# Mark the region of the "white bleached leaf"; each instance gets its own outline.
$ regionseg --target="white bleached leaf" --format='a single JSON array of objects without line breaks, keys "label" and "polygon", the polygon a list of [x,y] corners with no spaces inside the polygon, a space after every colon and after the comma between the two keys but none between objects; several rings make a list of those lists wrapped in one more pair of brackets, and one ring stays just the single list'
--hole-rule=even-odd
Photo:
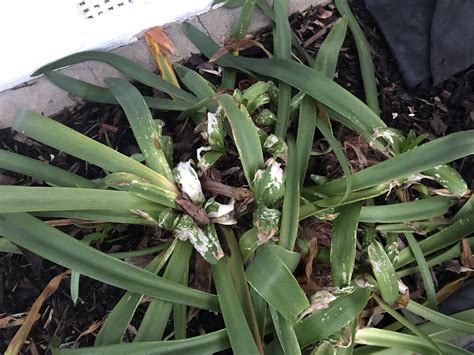
[{"label": "white bleached leaf", "polygon": [[232,198],[228,204],[222,204],[217,202],[213,199],[209,199],[206,203],[205,208],[208,217],[215,223],[225,225],[233,225],[237,223],[233,216],[235,200]]},{"label": "white bleached leaf", "polygon": [[192,202],[198,205],[202,205],[205,201],[205,199],[200,182],[198,176],[196,172],[189,161],[187,162],[180,162],[173,171],[174,177],[176,182],[180,188],[182,193],[186,195]]}]

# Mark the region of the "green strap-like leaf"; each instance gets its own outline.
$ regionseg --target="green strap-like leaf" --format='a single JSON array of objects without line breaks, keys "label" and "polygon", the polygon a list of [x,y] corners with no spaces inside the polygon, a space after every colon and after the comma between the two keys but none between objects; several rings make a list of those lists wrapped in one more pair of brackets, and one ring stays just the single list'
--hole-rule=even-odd
[{"label": "green strap-like leaf", "polygon": [[259,351],[254,340],[250,329],[248,325],[234,286],[232,280],[225,258],[212,265],[212,271],[214,283],[217,291],[219,302],[233,352],[236,354],[259,354]]},{"label": "green strap-like leaf", "polygon": [[291,272],[279,257],[270,249],[262,246],[261,250],[247,268],[246,272],[247,280],[256,291],[273,307],[284,317],[292,323],[295,322],[299,314],[309,307],[309,303],[303,291],[294,277]]},{"label": "green strap-like leaf", "polygon": [[[111,93],[109,89],[94,85],[81,80],[64,75],[54,71],[47,71],[44,74],[52,83],[71,94],[92,102],[111,104],[117,104],[117,101]],[[144,100],[149,108],[173,111],[183,111],[189,109],[193,106],[194,103],[178,99],[167,99],[148,96],[144,96]]]},{"label": "green strap-like leaf", "polygon": [[[441,326],[431,322],[427,322],[416,327],[432,338],[437,342],[450,342],[467,334]],[[365,346],[363,347],[358,347],[354,353],[359,354],[366,354],[389,355],[393,354],[393,349],[389,348],[382,348],[370,346]],[[474,310],[472,309],[451,315],[451,317],[461,320],[468,321],[474,318]],[[412,355],[414,352],[407,350],[405,351],[399,350],[396,352],[400,355]],[[452,348],[460,354],[466,354],[465,350],[459,350],[459,348]],[[401,333],[393,333],[397,335]],[[445,347],[443,344],[441,347]]]},{"label": "green strap-like leaf", "polygon": [[136,210],[159,211],[164,207],[128,192],[107,190],[77,188],[47,187],[15,186],[0,186],[0,213],[28,212],[39,211],[55,211],[75,209],[76,210],[88,210],[92,209],[107,210]]},{"label": "green strap-like leaf", "polygon": [[[252,16],[256,1],[257,0],[244,0],[241,5],[242,8],[237,22],[232,30],[231,35],[234,39],[241,39],[245,38]],[[232,90],[235,87],[236,75],[237,74],[235,70],[230,68],[224,68],[222,76],[221,87],[223,88]],[[238,51],[232,51],[231,54],[234,55],[238,55]]]},{"label": "green strap-like leaf", "polygon": [[[134,337],[134,342],[145,342],[161,340],[168,322],[174,303],[159,299],[153,299],[148,306],[135,338]],[[178,283],[183,280],[183,275],[185,275],[189,267],[189,260],[193,249],[191,244],[187,241],[178,241],[171,257],[162,278]]]},{"label": "green strap-like leaf", "polygon": [[[295,32],[292,29],[290,33],[291,35],[291,43],[293,47],[297,50],[301,57],[303,57],[310,66],[313,66],[314,62],[313,58],[311,56],[301,44],[299,39]],[[264,0],[257,0],[256,6],[262,11],[265,16],[275,22],[275,14],[272,8],[269,3]]]},{"label": "green strap-like leaf", "polygon": [[304,65],[284,59],[277,58],[267,59],[255,59],[239,57],[232,59],[236,65],[259,74],[278,79],[287,83],[299,89],[338,113],[351,123],[351,128],[367,140],[370,140],[372,133],[375,128],[385,127],[385,123],[368,107],[364,103],[340,86],[320,73]]},{"label": "green strap-like leaf", "polygon": [[[474,130],[453,133],[444,137],[436,139],[415,148],[405,153],[393,157],[375,165],[352,174],[352,190],[359,190],[390,182],[397,182],[399,179],[408,178],[427,169],[467,156],[474,153]],[[317,192],[327,195],[343,194],[345,187],[345,177],[331,181],[322,185],[304,189],[306,193]]]},{"label": "green strap-like leaf", "polygon": [[338,12],[348,19],[350,29],[354,38],[358,54],[365,94],[367,105],[378,115],[380,115],[377,86],[376,85],[375,71],[370,52],[370,48],[362,30],[353,14],[352,13],[346,0],[335,0]]},{"label": "green strap-like leaf", "polygon": [[291,355],[296,355],[301,354],[301,350],[293,327],[288,320],[283,317],[280,313],[270,306],[270,311],[275,329],[275,331],[284,354]]},{"label": "green strap-like leaf", "polygon": [[[321,132],[333,151],[343,171],[345,177],[346,187],[343,196],[333,205],[336,206],[342,204],[348,197],[352,189],[352,174],[345,154],[342,148],[341,144],[334,136],[330,128],[319,117],[316,122],[316,126],[320,132]],[[321,110],[320,113],[325,114]]]},{"label": "green strap-like leaf", "polygon": [[0,252],[8,253],[21,254],[22,254],[21,250],[14,244],[9,241],[8,239],[0,237]]},{"label": "green strap-like leaf", "polygon": [[[300,107],[299,114],[297,141],[299,166],[301,185],[303,185],[304,180],[313,142],[316,124],[318,120],[316,106],[316,102],[311,97],[305,97],[302,102]],[[333,79],[336,69],[339,53],[346,34],[347,24],[347,19],[344,17],[336,21],[336,22],[326,37],[318,51],[314,65],[314,69],[326,75],[326,78]],[[343,161],[340,166],[344,166]],[[319,123],[324,125],[324,122]]]},{"label": "green strap-like leaf", "polygon": [[142,294],[146,294],[163,300],[190,305],[206,309],[218,310],[217,296],[188,288],[157,276],[149,272],[123,262],[86,245],[62,232],[25,213],[11,213],[0,215],[0,234],[14,243],[64,267],[72,269],[82,274],[109,284],[118,287]]},{"label": "green strap-like leaf", "polygon": [[[420,248],[425,256],[451,245],[472,234],[474,229],[474,211],[469,211],[466,216],[461,218],[451,225],[444,229],[426,238],[418,243]],[[405,248],[400,253],[398,262],[396,266],[399,268],[415,260],[415,258],[410,248]]]},{"label": "green strap-like leaf", "polygon": [[410,300],[406,306],[407,310],[416,314],[432,322],[447,328],[458,330],[458,331],[473,334],[474,332],[474,323],[456,319],[447,315],[443,314]]},{"label": "green strap-like leaf", "polygon": [[105,81],[111,92],[122,107],[125,113],[141,151],[149,167],[165,177],[172,183],[174,182],[173,175],[161,147],[161,135],[158,134],[152,115],[139,91],[131,84],[127,80],[112,78],[106,78]]},{"label": "green strap-like leaf", "polygon": [[339,207],[335,212],[339,213],[333,223],[333,234],[331,242],[330,256],[332,280],[335,287],[343,287],[348,285],[351,281],[354,268],[356,252],[357,230],[361,208],[361,203],[355,203]]},{"label": "green strap-like leaf", "polygon": [[[176,72],[186,87],[195,95],[201,100],[206,99],[215,95],[215,91],[211,83],[209,82],[197,72],[175,62],[174,67]],[[216,113],[219,104],[215,101],[209,101],[207,107],[209,112]]]},{"label": "green strap-like leaf", "polygon": [[322,73],[329,79],[333,79],[336,71],[338,58],[342,45],[346,36],[347,26],[348,21],[346,15],[337,20],[326,37],[318,50],[314,67],[315,70]]},{"label": "green strap-like leaf", "polygon": [[101,179],[97,180],[102,187],[111,187],[120,190],[130,192],[141,198],[172,208],[177,208],[176,201],[177,194],[154,184],[149,183],[148,181],[134,174],[126,173],[112,173]]},{"label": "green strap-like leaf", "polygon": [[[355,341],[357,344],[374,345],[372,346],[392,348],[390,353],[393,353],[393,349],[403,349],[424,354],[431,354],[433,350],[430,344],[420,337],[386,330],[371,327],[360,329],[356,332]],[[436,341],[437,344],[440,348],[443,354],[458,355],[466,355],[470,353],[456,346],[444,342]],[[373,354],[373,351],[368,353]],[[355,353],[359,353],[356,350]]]},{"label": "green strap-like leaf", "polygon": [[[127,291],[115,306],[107,317],[95,339],[94,346],[99,346],[115,344],[120,344],[130,322],[138,306],[144,295],[130,291]],[[155,274],[159,272],[171,255],[178,240],[176,238],[175,241],[164,254],[156,257],[149,263],[145,269]]]},{"label": "green strap-like leaf", "polygon": [[430,307],[436,311],[438,307],[437,302],[436,292],[432,276],[423,253],[416,240],[412,233],[404,233],[407,240],[410,248],[414,255],[420,271],[422,277],[426,292],[428,303]]},{"label": "green strap-like leaf", "polygon": [[46,182],[53,185],[67,187],[73,187],[94,188],[98,186],[95,183],[85,178],[79,176],[70,172],[42,162],[37,160],[4,150],[0,150],[0,169],[3,169],[26,175]]},{"label": "green strap-like leaf", "polygon": [[468,187],[466,182],[459,172],[452,167],[448,165],[440,165],[433,168],[423,171],[423,174],[430,176],[437,182],[446,189],[454,196],[459,197],[464,197],[468,195],[470,191]]},{"label": "green strap-like leaf", "polygon": [[326,338],[340,330],[349,322],[353,321],[358,315],[364,309],[368,302],[371,288],[361,288],[356,286],[352,293],[341,295],[331,302],[327,308],[316,311],[295,324],[294,328],[301,348],[303,348],[315,342]]},{"label": "green strap-like leaf", "polygon": [[227,265],[232,278],[233,284],[243,311],[248,325],[253,335],[253,337],[257,346],[262,353],[263,349],[262,339],[261,339],[257,322],[247,281],[245,277],[245,271],[236,237],[232,231],[232,229],[221,226],[220,231],[221,231],[220,235],[224,238],[226,244],[229,252],[226,256]]},{"label": "green strap-like leaf", "polygon": [[11,126],[16,130],[35,140],[98,166],[110,172],[127,172],[136,174],[159,186],[171,191],[177,192],[176,187],[163,176],[140,163],[92,139],[87,137],[64,125],[49,118],[30,111],[20,111]]},{"label": "green strap-like leaf", "polygon": [[241,235],[239,241],[239,247],[243,262],[246,263],[253,254],[258,247],[258,243],[257,228],[251,228]]},{"label": "green strap-like leaf", "polygon": [[222,329],[211,333],[181,340],[161,341],[153,342],[133,343],[119,344],[106,346],[92,347],[86,347],[73,349],[52,347],[52,355],[106,355],[129,354],[134,354],[138,355],[145,354],[174,354],[178,353],[198,355],[205,354],[211,354],[228,349],[230,345],[226,329]]},{"label": "green strap-like leaf", "polygon": [[384,301],[391,305],[397,302],[400,295],[399,293],[398,280],[394,268],[381,243],[375,240],[369,245],[368,250],[369,261],[370,261],[375,278],[376,278],[379,290]]},{"label": "green strap-like leaf", "polygon": [[196,97],[168,82],[159,76],[128,59],[109,52],[93,51],[85,51],[70,55],[48,64],[42,67],[32,74],[32,76],[36,76],[48,71],[79,63],[86,61],[96,61],[103,62],[110,65],[129,77],[149,86],[157,89],[172,96],[186,101],[193,102],[197,101]]},{"label": "green strap-like leaf", "polygon": [[[300,207],[300,220],[301,220],[315,214],[323,211],[328,208],[332,207],[342,200],[343,195],[340,195],[322,199],[318,199],[313,203],[306,203]],[[366,200],[379,196],[385,193],[389,190],[389,185],[379,185],[371,188],[350,193],[347,197],[341,204],[343,205]],[[308,198],[308,195],[311,199],[311,195],[305,194],[303,189],[302,194],[304,198]]]},{"label": "green strap-like leaf", "polygon": [[391,308],[391,306],[387,304],[377,296],[375,294],[374,297],[381,308],[395,319],[406,327],[415,334],[424,339],[427,343],[431,344],[432,350],[441,355],[442,355],[441,349],[439,347],[427,334],[412,323],[395,310]]},{"label": "green strap-like leaf", "polygon": [[79,210],[65,210],[63,211],[34,212],[30,214],[38,217],[66,218],[84,220],[93,220],[98,222],[119,223],[132,224],[151,225],[157,224],[153,221],[146,219],[144,215],[135,213],[130,211],[125,211],[115,210],[111,211],[89,210],[83,211]]},{"label": "green strap-like leaf", "polygon": [[[426,263],[428,267],[432,267],[440,264],[446,261],[450,260],[459,256],[462,252],[461,243],[458,243],[446,251],[432,258],[428,259]],[[401,278],[414,273],[420,272],[419,266],[413,266],[415,267],[410,267],[397,272],[398,277]],[[472,237],[467,239],[469,244],[471,248],[474,248],[474,237]]]},{"label": "green strap-like leaf", "polygon": [[242,104],[239,108],[230,95],[226,94],[218,95],[218,101],[223,109],[232,129],[233,137],[236,146],[238,150],[241,161],[248,184],[252,186],[255,173],[263,164],[263,154],[256,127],[248,113]]},{"label": "green strap-like leaf", "polygon": [[293,250],[297,235],[298,230],[299,210],[300,186],[298,163],[298,155],[295,142],[292,136],[289,136],[287,141],[288,145],[288,163],[285,169],[285,178],[286,182],[285,187],[285,193],[283,203],[281,224],[280,231],[279,245],[291,251]]},{"label": "green strap-like leaf", "polygon": [[298,128],[296,142],[298,157],[298,166],[300,185],[302,188],[305,178],[308,164],[313,143],[316,125],[317,115],[317,111],[315,101],[309,97],[304,97],[300,106],[298,120]]},{"label": "green strap-like leaf", "polygon": [[367,223],[386,223],[409,222],[428,219],[435,217],[444,215],[455,202],[452,198],[444,196],[435,196],[409,202],[377,206],[364,206],[360,214],[360,221]]},{"label": "green strap-like leaf", "polygon": [[256,0],[244,0],[240,16],[238,22],[234,26],[232,33],[232,37],[240,39],[245,37],[251,20]]},{"label": "green strap-like leaf", "polygon": [[[275,0],[273,3],[273,8],[275,15],[275,22],[273,34],[274,47],[275,57],[291,60],[291,30],[288,19],[288,0]],[[275,130],[275,134],[280,138],[285,139],[287,129],[288,129],[290,109],[291,93],[291,86],[284,82],[280,81],[279,86],[277,120]]]}]

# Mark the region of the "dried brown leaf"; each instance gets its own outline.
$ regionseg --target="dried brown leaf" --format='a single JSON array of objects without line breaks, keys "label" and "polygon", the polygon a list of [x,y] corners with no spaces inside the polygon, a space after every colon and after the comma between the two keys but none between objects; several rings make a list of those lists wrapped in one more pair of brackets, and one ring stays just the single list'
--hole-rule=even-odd
[{"label": "dried brown leaf", "polygon": [[267,51],[265,47],[259,42],[253,39],[249,38],[245,38],[243,39],[231,39],[225,42],[224,46],[219,49],[209,60],[211,63],[216,61],[224,55],[231,52],[235,51],[239,51],[255,46],[259,48],[266,53],[268,57],[272,57],[271,53]]},{"label": "dried brown leaf", "polygon": [[460,257],[461,264],[465,267],[470,269],[474,269],[474,256],[470,247],[469,240],[465,238],[465,239],[462,240],[462,253]]},{"label": "dried brown leaf", "polygon": [[[3,316],[0,320],[0,329],[1,329],[18,326],[22,325],[26,319],[27,318],[28,312],[20,312],[22,313],[18,313],[10,315]],[[35,317],[35,321],[39,318],[39,314]]]},{"label": "dried brown leaf", "polygon": [[449,283],[444,286],[437,292],[436,296],[439,303],[443,301],[460,288],[464,282],[465,281],[469,278],[469,274],[465,274],[464,276]]},{"label": "dried brown leaf", "polygon": [[252,193],[249,189],[235,187],[224,184],[213,180],[207,177],[203,176],[200,180],[203,189],[207,191],[215,194],[233,198],[236,200],[242,200],[250,198],[254,195]]},{"label": "dried brown leaf", "polygon": [[102,324],[104,323],[105,319],[101,319],[103,320],[95,321],[83,332],[79,335],[75,341],[74,345],[76,345],[81,338],[90,334],[94,332],[98,329],[99,329]]},{"label": "dried brown leaf", "polygon": [[27,316],[22,325],[13,338],[10,343],[4,355],[14,355],[18,354],[22,347],[30,332],[33,325],[38,318],[41,307],[46,300],[50,296],[56,291],[61,281],[72,272],[69,270],[58,275],[51,280],[47,285],[33,304]]},{"label": "dried brown leaf", "polygon": [[190,201],[189,200],[182,197],[178,197],[177,199],[176,197],[176,204],[184,211],[192,217],[195,222],[199,225],[204,225],[210,223],[209,216],[208,218],[207,214],[203,208],[194,204]]},{"label": "dried brown leaf", "polygon": [[157,26],[145,32],[145,40],[155,62],[158,67],[163,78],[179,88],[179,86],[172,64],[171,55],[178,55],[177,49],[161,27]]}]

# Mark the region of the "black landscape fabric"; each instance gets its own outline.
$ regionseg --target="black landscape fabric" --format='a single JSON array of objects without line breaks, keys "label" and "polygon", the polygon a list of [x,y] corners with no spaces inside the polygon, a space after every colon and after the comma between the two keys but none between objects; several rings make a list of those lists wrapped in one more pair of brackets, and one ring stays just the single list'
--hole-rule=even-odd
[{"label": "black landscape fabric", "polygon": [[398,63],[401,72],[408,87],[413,88],[420,84],[437,84],[445,80],[474,63],[474,0],[365,0],[366,7],[375,19],[382,31]]}]

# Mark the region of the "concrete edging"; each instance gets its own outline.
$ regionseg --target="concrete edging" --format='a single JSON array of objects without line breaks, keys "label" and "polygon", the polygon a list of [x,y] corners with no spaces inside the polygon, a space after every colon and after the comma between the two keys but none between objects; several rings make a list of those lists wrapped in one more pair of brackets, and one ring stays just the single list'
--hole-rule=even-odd
[{"label": "concrete edging", "polygon": [[[53,115],[64,109],[76,105],[78,99],[73,99],[61,89],[55,86],[45,78],[41,76],[15,88],[0,92],[0,129],[9,127],[19,109],[29,109],[47,115]],[[240,9],[227,9],[222,7],[191,18],[187,21],[209,34],[216,42],[222,44],[224,39],[228,37],[233,25],[240,14]],[[98,85],[103,85],[103,79],[107,77],[123,77],[118,71],[107,65],[97,62],[84,62],[60,70],[63,74]],[[155,70],[155,66],[151,59],[142,32],[138,41],[111,51],[125,57],[151,70]],[[162,26],[178,50],[179,56],[174,57],[173,61],[179,61],[199,52],[184,34],[181,23],[176,22]],[[248,33],[254,33],[271,24],[259,11],[255,11]],[[295,0],[290,2],[290,13],[301,11],[319,2],[315,0]]]}]

